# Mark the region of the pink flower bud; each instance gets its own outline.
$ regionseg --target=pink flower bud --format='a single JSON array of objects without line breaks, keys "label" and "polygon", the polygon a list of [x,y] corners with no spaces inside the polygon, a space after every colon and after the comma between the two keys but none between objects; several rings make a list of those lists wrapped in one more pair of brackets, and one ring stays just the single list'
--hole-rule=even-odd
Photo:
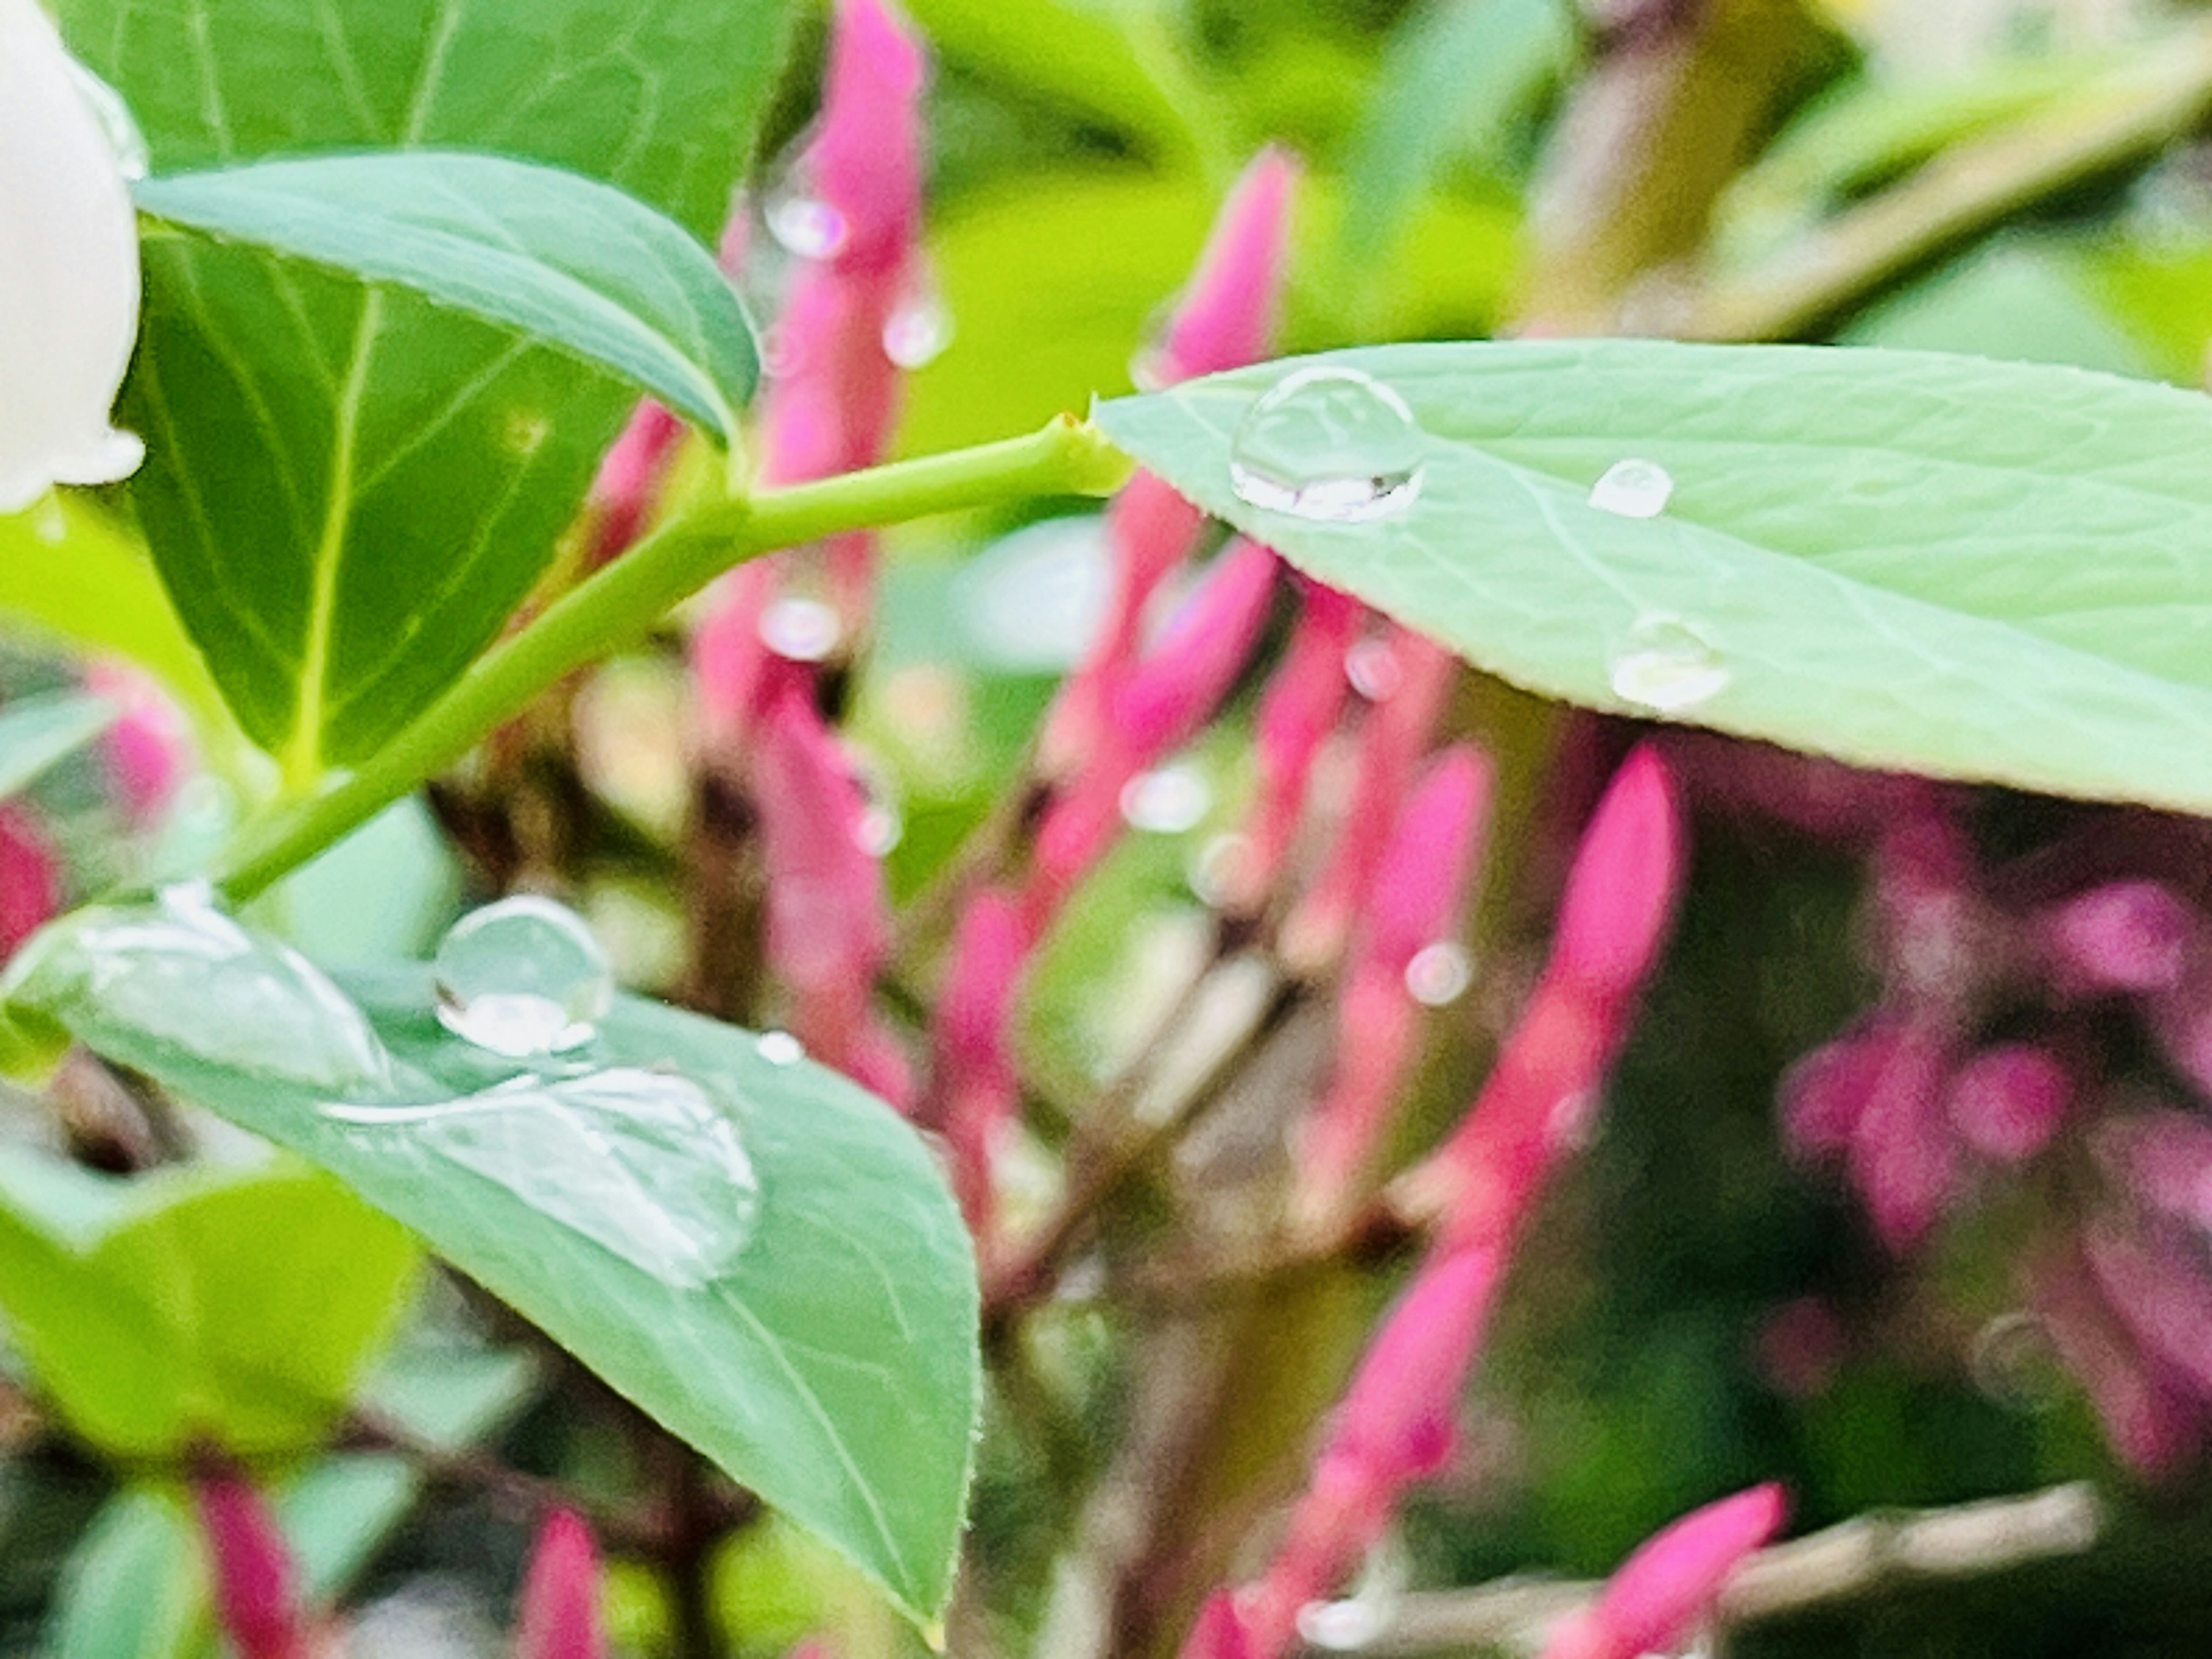
[{"label": "pink flower bud", "polygon": [[601,564],[622,553],[638,538],[656,508],[667,464],[683,433],[682,422],[659,402],[647,398],[638,404],[623,429],[603,459],[590,490],[589,503],[595,518],[592,537],[592,562]]},{"label": "pink flower bud", "polygon": [[604,1659],[607,1649],[601,1622],[599,1566],[590,1531],[580,1516],[564,1507],[550,1512],[538,1530],[520,1599],[514,1659]]},{"label": "pink flower bud", "polygon": [[1947,1111],[1951,1125],[1968,1146],[1989,1158],[2005,1164],[2021,1163],[2041,1150],[2057,1131],[2070,1103],[2074,1087],[2065,1068],[2046,1049],[2021,1042],[1988,1048],[1969,1060],[1952,1079]]},{"label": "pink flower bud", "polygon": [[1209,1595],[1180,1652],[1180,1659],[1262,1659],[1249,1640],[1232,1594],[1224,1589]]},{"label": "pink flower bud", "polygon": [[1549,969],[1571,979],[1594,995],[1610,999],[1627,996],[1646,974],[1663,934],[1680,872],[1680,829],[1671,783],[1657,750],[1646,744],[1634,751],[1620,769],[1584,835],[1562,899]]},{"label": "pink flower bud", "polygon": [[2212,1233],[2212,1124],[2184,1111],[2161,1110],[2110,1122],[2101,1127],[2097,1138],[2099,1149],[2127,1190],[2144,1202],[2172,1217]]},{"label": "pink flower bud", "polygon": [[921,214],[922,135],[920,103],[927,69],[923,50],[911,24],[887,0],[839,0],[835,9],[820,122],[801,164],[812,188],[842,222],[829,262],[843,268],[877,270],[904,264],[917,241]]},{"label": "pink flower bud", "polygon": [[1674,1651],[1710,1612],[1729,1578],[1747,1556],[1767,1542],[1781,1527],[1787,1506],[1780,1486],[1767,1484],[1702,1508],[1668,1526],[1638,1548],[1614,1574],[1595,1605],[1571,1617],[1555,1632],[1544,1650],[1544,1659],[1638,1659],[1641,1655]]},{"label": "pink flower bud", "polygon": [[2056,908],[2039,919],[2044,944],[2067,977],[2085,990],[2157,991],[2174,985],[2181,975],[2196,927],[2195,914],[2171,888],[2154,881],[2119,881],[2091,890]]},{"label": "pink flower bud", "polygon": [[2087,1229],[2083,1243],[2089,1267],[2109,1306],[2142,1350],[2160,1362],[2202,1400],[2212,1400],[2212,1281],[2185,1254],[2168,1243],[2126,1233],[2108,1224]]},{"label": "pink flower bud", "polygon": [[1163,380],[1170,381],[1238,368],[1262,356],[1272,335],[1287,258],[1289,207],[1301,173],[1298,163],[1289,153],[1270,146],[1250,162],[1225,201],[1191,283],[1176,309],[1159,354],[1158,370]]},{"label": "pink flower bud", "polygon": [[126,663],[105,661],[94,663],[85,672],[87,688],[122,705],[122,714],[106,733],[103,745],[109,772],[120,802],[133,823],[143,828],[154,825],[189,766],[191,746],[188,726],[174,704],[150,678]]},{"label": "pink flower bud", "polygon": [[2078,1249],[2069,1249],[2038,1263],[2031,1283],[2033,1306],[2060,1358],[2084,1386],[2115,1452],[2137,1471],[2154,1476],[2169,1470],[2193,1455],[2202,1443],[2205,1423],[2203,1408],[2180,1391],[2168,1373],[2142,1355],[2100,1292],[2094,1277]]},{"label": "pink flower bud", "polygon": [[58,912],[62,897],[61,868],[54,852],[27,813],[14,803],[0,803],[0,961],[3,961],[33,932]]},{"label": "pink flower bud", "polygon": [[202,1536],[207,1550],[213,1603],[217,1622],[241,1659],[307,1659],[311,1628],[301,1601],[293,1554],[262,1494],[242,1476],[216,1472],[196,1480],[193,1491]]},{"label": "pink flower bud", "polygon": [[1875,1039],[1879,1060],[1854,1127],[1848,1153],[1850,1171],[1875,1232],[1890,1249],[1903,1255],[1920,1243],[1960,1189],[1960,1176],[1954,1135],[1943,1108],[1953,1055],[1948,1034],[1917,1008],[1881,1024]]},{"label": "pink flower bud", "polygon": [[1246,850],[1236,874],[1237,888],[1224,896],[1223,908],[1235,912],[1257,909],[1283,866],[1300,820],[1315,757],[1338,720],[1348,692],[1343,663],[1358,635],[1364,611],[1356,601],[1332,588],[1308,582],[1301,584],[1301,609],[1281,660],[1270,678],[1255,716],[1255,745],[1259,779],[1244,830]]},{"label": "pink flower bud", "polygon": [[1876,1083],[1883,1059],[1883,1045],[1869,1033],[1843,1036],[1814,1049],[1796,1060],[1784,1073],[1778,1089],[1784,1134],[1794,1152],[1808,1159],[1844,1153],[1851,1144],[1858,1118]]},{"label": "pink flower bud", "polygon": [[989,1231],[994,1197],[993,1169],[998,1146],[1018,1108],[1018,1090],[1012,1054],[1012,1008],[1030,941],[1019,904],[1006,892],[993,887],[975,895],[960,919],[950,950],[946,975],[933,1012],[931,1088],[922,1120],[942,1129],[951,1156],[954,1186],[973,1233],[981,1240]]},{"label": "pink flower bud", "polygon": [[792,1028],[815,1056],[900,1104],[908,1091],[904,1077],[884,1073],[896,1060],[896,1050],[881,1039],[872,989],[890,942],[888,908],[879,861],[863,842],[865,797],[841,748],[805,694],[793,689],[778,698],[763,723],[753,761],[752,793],[759,822],[765,876],[766,939],[768,958],[793,994]]}]

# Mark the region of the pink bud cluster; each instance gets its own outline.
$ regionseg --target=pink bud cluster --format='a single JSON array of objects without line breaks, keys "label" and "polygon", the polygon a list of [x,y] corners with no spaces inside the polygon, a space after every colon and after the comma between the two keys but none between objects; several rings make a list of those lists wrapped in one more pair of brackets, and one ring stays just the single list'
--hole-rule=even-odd
[{"label": "pink bud cluster", "polygon": [[[1644,748],[1623,764],[1585,832],[1568,879],[1550,961],[1497,1066],[1460,1127],[1401,1184],[1402,1206],[1434,1221],[1431,1254],[1376,1334],[1325,1431],[1307,1489],[1292,1509],[1282,1545],[1256,1581],[1211,1598],[1184,1648],[1184,1659],[1274,1659],[1291,1644],[1300,1608],[1330,1594],[1378,1538],[1407,1486],[1442,1469],[1453,1452],[1457,1400],[1476,1358],[1498,1284],[1547,1176],[1578,1137],[1662,939],[1680,877],[1680,830],[1671,784],[1656,752]],[[1401,825],[1461,822],[1468,816],[1481,782],[1473,757],[1448,750],[1408,807]],[[1398,849],[1426,842],[1401,829]]]}]

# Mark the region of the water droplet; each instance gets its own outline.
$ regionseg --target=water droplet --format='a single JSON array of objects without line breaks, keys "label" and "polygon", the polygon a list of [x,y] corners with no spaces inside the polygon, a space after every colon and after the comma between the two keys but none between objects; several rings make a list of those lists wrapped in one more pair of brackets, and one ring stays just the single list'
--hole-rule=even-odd
[{"label": "water droplet", "polygon": [[384,1133],[493,1182],[528,1205],[665,1282],[686,1288],[704,1285],[725,1272],[751,1236],[759,1201],[758,1181],[737,1121],[698,1084],[676,1074],[635,1067],[614,1067],[556,1079],[524,1076],[459,1099],[422,1105],[330,1105],[322,1115],[352,1128]]},{"label": "water droplet", "polygon": [[1153,833],[1178,834],[1190,830],[1204,819],[1212,805],[1212,789],[1196,766],[1177,762],[1139,775],[1125,785],[1120,798],[1120,808],[1124,819],[1135,829]]},{"label": "water droplet", "polygon": [[1372,703],[1388,701],[1402,686],[1405,669],[1398,653],[1385,638],[1370,638],[1355,643],[1346,653],[1344,665],[1346,680],[1358,695]]},{"label": "water droplet", "polygon": [[809,663],[825,661],[836,650],[843,634],[842,621],[835,607],[817,599],[793,595],[777,599],[763,608],[757,628],[763,642],[777,653],[793,661]]},{"label": "water droplet", "polygon": [[829,204],[798,191],[778,194],[769,203],[765,215],[767,226],[775,240],[790,252],[802,258],[822,260],[832,258],[843,248],[850,231],[842,212]]},{"label": "water droplet", "polygon": [[951,313],[935,292],[925,287],[900,303],[890,313],[884,327],[882,343],[885,355],[895,366],[909,370],[920,369],[940,356],[951,342],[953,331]]},{"label": "water droplet", "polygon": [[108,82],[71,57],[64,60],[81,100],[88,106],[112,152],[120,174],[132,183],[147,178],[150,165],[149,147],[143,132],[123,96]]},{"label": "water droplet", "polygon": [[799,1039],[787,1031],[771,1030],[760,1034],[756,1043],[756,1049],[760,1058],[770,1065],[786,1066],[796,1064],[805,1058],[805,1049]]},{"label": "water droplet", "polygon": [[1082,514],[1044,519],[1013,532],[994,543],[959,572],[957,592],[963,628],[983,658],[1000,669],[1041,672],[1061,671],[1079,661],[1095,634],[1112,589],[1114,565],[1101,515]]},{"label": "water droplet", "polygon": [[390,1079],[389,1056],[361,1010],[306,957],[277,940],[249,930],[216,908],[211,889],[204,882],[164,888],[152,903],[86,908],[37,936],[9,967],[8,994],[67,1022],[74,1012],[142,1034],[208,1062],[337,1092],[380,1087]]},{"label": "water droplet", "polygon": [[1237,498],[1253,506],[1316,522],[1339,524],[1367,522],[1403,512],[1418,497],[1424,438],[1407,406],[1395,392],[1358,370],[1315,367],[1290,374],[1253,404],[1237,427],[1231,446],[1231,483]]},{"label": "water droplet", "polygon": [[1297,1616],[1297,1633],[1308,1644],[1329,1651],[1357,1651],[1366,1647],[1382,1633],[1386,1625],[1383,1610],[1370,1601],[1355,1599],[1309,1602],[1300,1608]]},{"label": "water droplet", "polygon": [[1595,483],[1589,497],[1591,507],[1631,520],[1658,517],[1667,507],[1674,487],[1671,475],[1662,465],[1645,459],[1630,458],[1613,464]]},{"label": "water droplet", "polygon": [[1436,941],[1420,949],[1409,961],[1404,976],[1408,994],[1423,1006],[1437,1008],[1449,1004],[1465,993],[1472,981],[1473,964],[1468,951],[1455,941]]},{"label": "water droplet", "polygon": [[587,925],[571,910],[542,896],[520,895],[478,908],[456,923],[440,942],[433,960],[439,1020],[452,1032],[479,1048],[508,1058],[526,1059],[566,1052],[590,1042],[612,1001],[613,979],[607,958]]},{"label": "water droplet", "polygon": [[1678,713],[1700,706],[1728,687],[1732,674],[1712,643],[1690,625],[1674,617],[1654,617],[1639,619],[1609,665],[1608,680],[1613,693],[1632,705],[1659,714]]},{"label": "water droplet", "polygon": [[880,801],[872,801],[863,807],[857,822],[856,838],[862,850],[875,858],[883,858],[896,848],[904,835],[902,819],[896,808]]}]

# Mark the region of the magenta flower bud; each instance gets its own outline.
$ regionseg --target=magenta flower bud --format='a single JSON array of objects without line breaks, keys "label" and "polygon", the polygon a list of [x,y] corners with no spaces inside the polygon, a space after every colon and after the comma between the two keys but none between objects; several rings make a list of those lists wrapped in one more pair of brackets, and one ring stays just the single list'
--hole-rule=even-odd
[{"label": "magenta flower bud", "polygon": [[0,961],[4,961],[27,937],[58,913],[64,890],[58,859],[30,817],[15,803],[0,803]]},{"label": "magenta flower bud", "polygon": [[1290,204],[1302,171],[1291,155],[1270,145],[1250,161],[1224,204],[1191,283],[1176,307],[1158,353],[1157,366],[1161,380],[1170,381],[1240,368],[1262,356],[1272,335],[1287,260]]},{"label": "magenta flower bud", "polygon": [[1966,1144],[1991,1160],[2006,1164],[2021,1163],[2041,1150],[2057,1130],[2071,1101],[2074,1085],[2065,1068],[2045,1048],[2025,1043],[2003,1045],[1982,1051],[1966,1064],[1952,1079],[1946,1110],[1951,1124]]},{"label": "magenta flower bud", "polygon": [[1139,769],[1186,744],[1212,714],[1249,656],[1273,596],[1278,560],[1271,551],[1239,538],[1217,559],[1195,592],[1179,607],[1154,649],[1138,664],[1111,700],[1115,737],[1133,754]]},{"label": "magenta flower bud", "polygon": [[1018,1085],[1012,1057],[1012,1011],[1030,941],[1020,904],[1004,890],[991,887],[974,895],[955,929],[944,981],[933,1014],[931,1087],[922,1120],[942,1130],[950,1153],[954,1188],[974,1235],[980,1240],[988,1233],[994,1205],[993,1170],[997,1151],[1018,1107]]},{"label": "magenta flower bud", "polygon": [[1954,1054],[1946,1030],[1916,1009],[1880,1024],[1875,1039],[1879,1062],[1852,1132],[1848,1163],[1874,1231],[1890,1249],[1901,1255],[1919,1245],[1960,1191],[1961,1183],[1955,1133],[1944,1109]]},{"label": "magenta flower bud", "polygon": [[1635,750],[1617,772],[1583,837],[1562,898],[1550,966],[1600,998],[1626,997],[1646,974],[1664,933],[1680,871],[1680,827],[1671,781],[1657,750],[1647,744]]},{"label": "magenta flower bud", "polygon": [[1255,716],[1255,750],[1259,778],[1244,829],[1245,850],[1222,907],[1233,912],[1257,909],[1283,866],[1302,817],[1313,763],[1340,716],[1348,690],[1343,665],[1360,628],[1364,609],[1347,595],[1316,583],[1302,582],[1300,611],[1284,653],[1262,696]]},{"label": "magenta flower bud", "polygon": [[120,704],[123,713],[105,735],[103,744],[109,775],[127,816],[140,828],[151,826],[166,806],[188,767],[191,745],[187,725],[173,703],[149,676],[125,664],[112,661],[94,663],[85,672],[87,688]]},{"label": "magenta flower bud", "polygon": [[1661,1531],[1634,1552],[1613,1577],[1595,1604],[1565,1620],[1547,1643],[1542,1659],[1638,1659],[1642,1655],[1674,1651],[1711,1612],[1728,1581],[1747,1557],[1770,1540],[1784,1523],[1787,1504],[1781,1488],[1770,1483],[1698,1510]]},{"label": "magenta flower bud", "polygon": [[599,1566],[592,1535],[583,1520],[571,1510],[559,1508],[547,1515],[538,1533],[520,1602],[514,1659],[604,1659],[607,1648],[601,1622]]},{"label": "magenta flower bud", "polygon": [[209,1564],[212,1603],[218,1625],[242,1659],[307,1659],[311,1627],[301,1603],[294,1556],[262,1494],[243,1477],[228,1472],[203,1475],[193,1483],[194,1501]]},{"label": "magenta flower bud", "polygon": [[1220,1589],[1209,1595],[1201,1607],[1195,1623],[1180,1650],[1180,1659],[1263,1659],[1249,1641],[1231,1592]]},{"label": "magenta flower bud", "polygon": [[2103,1224],[2088,1228],[2083,1240],[2086,1259],[2107,1304],[2144,1352],[2153,1357],[2201,1400],[2212,1400],[2212,1281],[2186,1255],[2166,1241],[2153,1241]]},{"label": "magenta flower bud", "polygon": [[792,1028],[816,1058],[853,1076],[895,1103],[903,1103],[908,1088],[895,1048],[882,1034],[873,1005],[873,984],[890,945],[888,906],[879,861],[865,843],[865,796],[837,741],[803,691],[793,690],[778,698],[762,724],[753,759],[752,794],[758,816],[765,879],[767,957],[793,995]]},{"label": "magenta flower bud", "polygon": [[911,23],[886,0],[836,0],[820,120],[801,165],[809,184],[841,222],[826,262],[847,270],[879,270],[903,267],[918,240],[922,179],[921,97],[927,71],[923,49]]},{"label": "magenta flower bud", "polygon": [[2112,882],[2082,894],[2051,910],[2039,919],[2044,944],[2067,978],[2083,989],[2147,992],[2171,988],[2179,980],[2196,929],[2196,915],[2177,893],[2161,883],[2139,880]]},{"label": "magenta flower bud", "polygon": [[1794,1152],[1808,1160],[1845,1152],[1852,1143],[1858,1118],[1876,1084],[1882,1062],[1883,1047],[1869,1032],[1839,1037],[1800,1056],[1784,1073],[1778,1089],[1784,1136]]},{"label": "magenta flower bud", "polygon": [[682,422],[655,399],[641,399],[622,432],[603,459],[589,492],[588,503],[593,515],[592,559],[601,564],[622,553],[638,538],[656,508],[667,466],[683,432]]},{"label": "magenta flower bud", "polygon": [[2205,1231],[2212,1233],[2212,1124],[2185,1112],[2162,1109],[2102,1125],[2097,1137],[2098,1148],[2125,1189],[2148,1205]]},{"label": "magenta flower bud", "polygon": [[2100,1291],[2094,1274],[2077,1246],[2038,1263],[2032,1279],[2032,1305],[2060,1358],[2087,1391],[2114,1451],[2132,1468],[2147,1475],[2162,1474],[2193,1455],[2202,1443],[2205,1422],[2203,1407],[2182,1392],[2168,1372],[2142,1354]]}]

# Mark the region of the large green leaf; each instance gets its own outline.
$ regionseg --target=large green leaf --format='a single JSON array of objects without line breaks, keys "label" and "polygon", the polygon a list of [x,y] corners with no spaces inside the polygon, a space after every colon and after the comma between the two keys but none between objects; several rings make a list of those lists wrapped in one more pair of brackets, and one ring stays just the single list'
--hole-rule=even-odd
[{"label": "large green leaf", "polygon": [[118,1457],[175,1457],[207,1439],[247,1455],[312,1446],[343,1407],[367,1358],[389,1328],[416,1258],[406,1236],[320,1173],[297,1168],[167,1170],[126,1182],[91,1175],[60,1159],[21,1147],[0,1147],[0,1316],[28,1358],[40,1388],[85,1438]]},{"label": "large green leaf", "polygon": [[416,969],[350,980],[357,1005],[283,948],[181,900],[157,906],[80,912],[34,939],[12,965],[5,990],[106,1054],[329,1169],[550,1334],[655,1417],[859,1565],[917,1619],[936,1614],[950,1590],[978,1400],[977,1289],[964,1225],[926,1150],[896,1115],[849,1082],[747,1033],[638,1000],[619,1000],[589,1044],[533,1073],[447,1034],[434,1018],[428,975]]},{"label": "large green leaf", "polygon": [[[132,493],[166,583],[248,734],[282,756],[295,786],[365,755],[440,692],[490,637],[544,568],[633,395],[619,379],[406,290],[344,279],[265,252],[179,234],[149,242],[142,346],[122,409],[150,444]],[[283,153],[440,146],[495,150],[607,179],[705,237],[721,216],[779,62],[788,0],[64,0],[61,20],[72,45],[125,96],[145,129],[157,173],[170,173]]]},{"label": "large green leaf", "polygon": [[227,242],[254,245],[368,279],[397,283],[490,321],[509,325],[628,377],[728,444],[735,438],[735,411],[750,395],[759,370],[753,340],[735,292],[707,249],[680,227],[617,189],[574,173],[493,155],[424,150],[265,161],[143,180],[133,192],[142,211]]},{"label": "large green leaf", "polygon": [[[1419,487],[1409,505],[1364,523],[1329,522],[1247,505],[1231,485],[1238,424],[1258,397],[1302,365],[1279,362],[1103,406],[1097,418],[1115,441],[1192,497],[1325,580],[1346,587],[1516,684],[1604,710],[1670,716],[1863,763],[2087,797],[2212,811],[2212,401],[2191,392],[2077,370],[1904,352],[1592,342],[1382,347],[1311,361],[1368,374],[1401,397],[1418,424]],[[1618,462],[1654,462],[1672,477],[1672,496],[1657,517],[1632,518],[1592,505],[1592,489]],[[1316,477],[1345,475],[1344,459],[1316,438],[1294,459]],[[1277,465],[1294,435],[1274,424]]]}]

